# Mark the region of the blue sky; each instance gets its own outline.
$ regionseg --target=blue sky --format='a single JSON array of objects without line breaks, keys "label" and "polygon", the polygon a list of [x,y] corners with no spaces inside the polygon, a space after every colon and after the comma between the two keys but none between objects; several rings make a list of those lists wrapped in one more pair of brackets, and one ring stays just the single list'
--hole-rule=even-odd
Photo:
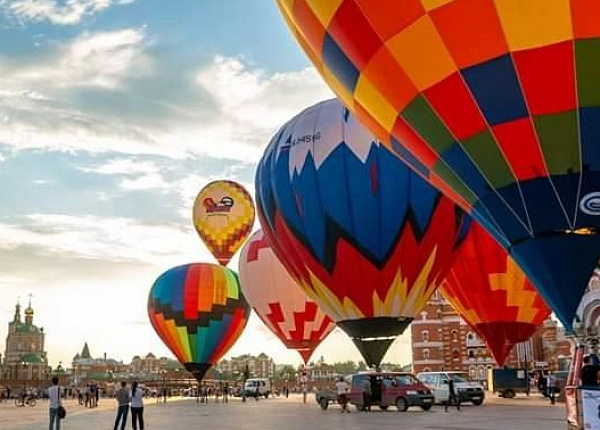
[{"label": "blue sky", "polygon": [[[156,276],[172,266],[193,261],[214,261],[195,234],[190,217],[194,196],[209,180],[226,178],[243,182],[251,192],[255,166],[269,140],[277,129],[301,110],[332,95],[292,39],[272,0],[0,0],[0,214],[0,337],[5,338],[18,296],[25,305],[31,293],[36,323],[45,327],[50,363],[68,362],[88,340],[94,356],[105,354],[129,362],[132,356],[153,352],[160,355],[171,355],[151,329],[146,313],[147,294]],[[267,352],[279,363],[301,363],[298,354],[286,350],[254,316],[240,339],[228,355]],[[329,362],[360,358],[347,336],[336,330],[316,352],[314,359],[322,355]],[[411,359],[406,334],[394,344],[385,360],[406,363]]]}]

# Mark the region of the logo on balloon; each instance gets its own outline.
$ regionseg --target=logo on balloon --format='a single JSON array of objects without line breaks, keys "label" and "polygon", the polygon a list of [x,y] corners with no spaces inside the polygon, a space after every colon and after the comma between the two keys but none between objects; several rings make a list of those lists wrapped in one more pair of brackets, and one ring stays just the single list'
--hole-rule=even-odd
[{"label": "logo on balloon", "polygon": [[225,195],[219,202],[215,202],[213,198],[204,198],[203,205],[207,213],[208,214],[212,214],[227,213],[231,212],[231,210],[234,204],[234,199]]},{"label": "logo on balloon", "polygon": [[592,192],[585,195],[580,201],[579,208],[585,213],[589,215],[600,215],[600,192]]}]

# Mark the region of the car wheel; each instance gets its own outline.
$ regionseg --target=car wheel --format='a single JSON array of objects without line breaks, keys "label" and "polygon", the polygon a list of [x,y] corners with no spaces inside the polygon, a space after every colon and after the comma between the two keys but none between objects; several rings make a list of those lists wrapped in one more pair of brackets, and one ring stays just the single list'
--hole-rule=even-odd
[{"label": "car wheel", "polygon": [[420,406],[422,410],[427,411],[428,411],[432,408],[432,404],[424,404]]},{"label": "car wheel", "polygon": [[397,410],[401,412],[405,412],[408,408],[408,404],[405,398],[404,397],[400,397],[396,399],[396,404]]},{"label": "car wheel", "polygon": [[387,411],[388,409],[388,405],[379,405],[379,408],[384,411]]},{"label": "car wheel", "polygon": [[327,398],[322,397],[324,398],[320,398],[319,403],[320,406],[322,410],[327,410],[328,408],[329,403],[327,399]]},{"label": "car wheel", "polygon": [[503,397],[506,398],[514,398],[515,396],[515,394],[514,390],[510,389],[508,389],[503,392]]},{"label": "car wheel", "polygon": [[472,400],[472,404],[476,406],[478,406],[482,404],[484,400],[483,398],[475,398]]}]

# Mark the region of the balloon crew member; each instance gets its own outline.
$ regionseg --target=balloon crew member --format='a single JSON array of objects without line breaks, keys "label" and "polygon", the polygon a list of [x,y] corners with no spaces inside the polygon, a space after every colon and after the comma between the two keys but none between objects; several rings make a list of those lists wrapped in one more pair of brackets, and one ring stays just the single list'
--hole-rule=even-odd
[{"label": "balloon crew member", "polygon": [[454,380],[449,378],[448,383],[448,399],[446,403],[445,404],[445,409],[444,407],[445,412],[448,412],[448,406],[451,405],[449,406],[455,405],[457,410],[460,411],[460,400],[458,396],[457,395],[454,385]]}]

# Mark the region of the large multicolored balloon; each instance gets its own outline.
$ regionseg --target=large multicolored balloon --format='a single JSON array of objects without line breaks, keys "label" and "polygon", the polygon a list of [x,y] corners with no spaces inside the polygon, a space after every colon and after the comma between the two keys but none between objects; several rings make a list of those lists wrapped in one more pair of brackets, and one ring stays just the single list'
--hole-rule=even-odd
[{"label": "large multicolored balloon", "polygon": [[546,318],[550,316],[551,311],[533,285],[514,261],[500,245],[477,223],[473,223],[459,249],[456,260],[440,288],[443,294],[469,325],[474,328],[486,342],[498,364],[503,365],[506,358],[515,344],[529,339]]},{"label": "large multicolored balloon", "polygon": [[218,180],[207,184],[198,194],[193,205],[193,222],[197,232],[200,237],[221,265],[226,265],[241,246],[250,233],[254,223],[255,215],[255,207],[251,196],[243,186],[230,180]]},{"label": "large multicolored balloon", "polygon": [[600,254],[600,85],[600,3],[592,0],[338,0],[330,2],[317,0],[276,0],[298,41],[336,94],[394,152],[476,218],[502,244],[525,271],[565,326],[570,327],[576,309]]},{"label": "large multicolored balloon", "polygon": [[206,263],[193,263],[172,268],[160,275],[154,283],[150,292],[148,302],[148,314],[152,325],[159,336],[189,372],[200,382],[207,370],[223,356],[237,340],[247,324],[250,308],[240,289],[236,273],[222,266]]},{"label": "large multicolored balloon", "polygon": [[427,183],[408,169],[402,162],[383,146],[336,100],[328,100],[306,109],[282,127],[272,139],[258,166],[256,176],[257,203],[260,220],[266,237],[279,259],[307,293],[352,339],[369,365],[378,365],[390,344],[407,326],[445,276],[453,260],[456,241],[463,225],[464,213]]},{"label": "large multicolored balloon", "polygon": [[239,263],[239,273],[241,288],[247,300],[264,323],[283,343],[288,348],[297,350],[306,364],[316,348],[329,333],[336,327],[331,320],[292,278],[272,251],[261,230],[253,234],[242,248]]}]

